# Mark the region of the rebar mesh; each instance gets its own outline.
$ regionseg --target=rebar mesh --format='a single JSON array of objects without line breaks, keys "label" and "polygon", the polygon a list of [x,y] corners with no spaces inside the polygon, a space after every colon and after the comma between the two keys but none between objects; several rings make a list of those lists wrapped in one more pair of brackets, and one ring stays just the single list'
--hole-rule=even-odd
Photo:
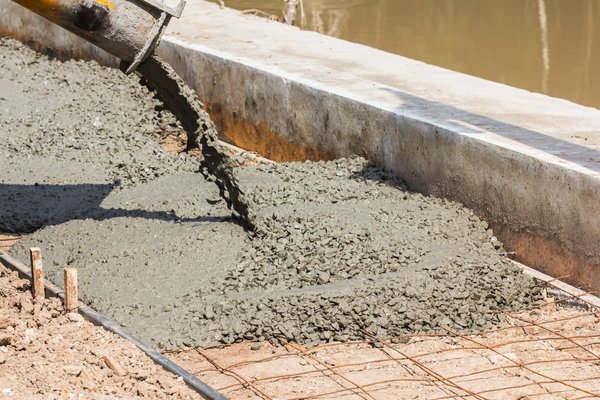
[{"label": "rebar mesh", "polygon": [[[262,345],[261,351],[251,351],[248,343],[202,349],[186,349],[168,354],[204,380],[232,399],[388,399],[411,398],[443,400],[448,399],[583,399],[600,398],[600,312],[583,298],[589,293],[567,294],[561,289],[562,297],[549,300],[545,305],[502,312],[507,322],[499,328],[473,333],[448,332],[444,334],[428,334],[407,336],[384,340],[364,334],[369,340],[340,343],[330,343],[308,348],[289,343],[279,346]],[[554,288],[555,279],[540,282],[548,288]],[[577,309],[563,306],[574,302],[584,306]]]}]

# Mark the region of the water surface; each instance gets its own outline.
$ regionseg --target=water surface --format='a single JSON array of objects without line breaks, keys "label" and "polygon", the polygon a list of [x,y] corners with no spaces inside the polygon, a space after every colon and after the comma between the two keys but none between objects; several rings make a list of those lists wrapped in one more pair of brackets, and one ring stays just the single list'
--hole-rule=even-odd
[{"label": "water surface", "polygon": [[[597,72],[600,68],[600,52],[595,49],[600,43],[600,0],[303,0],[304,16],[296,23],[301,27],[381,49],[436,65],[514,86],[571,100],[578,103],[600,108],[600,78]],[[279,0],[224,0],[227,6],[239,9],[260,9],[270,14],[281,15],[283,1]]]}]

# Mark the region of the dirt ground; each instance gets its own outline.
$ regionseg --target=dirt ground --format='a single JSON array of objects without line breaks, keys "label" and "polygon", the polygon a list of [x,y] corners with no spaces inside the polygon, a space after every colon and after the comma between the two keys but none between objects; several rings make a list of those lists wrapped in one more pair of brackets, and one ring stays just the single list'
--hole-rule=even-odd
[{"label": "dirt ground", "polygon": [[[0,265],[0,398],[29,399],[57,399],[61,398],[96,399],[117,399],[160,398],[189,399],[201,398],[176,376],[162,369],[129,342],[84,320],[79,314],[65,314],[60,301],[56,298],[33,301],[30,290],[30,281],[17,278],[17,274]],[[111,359],[120,365],[125,374],[121,376],[119,370],[115,371],[108,367],[104,357]]]}]

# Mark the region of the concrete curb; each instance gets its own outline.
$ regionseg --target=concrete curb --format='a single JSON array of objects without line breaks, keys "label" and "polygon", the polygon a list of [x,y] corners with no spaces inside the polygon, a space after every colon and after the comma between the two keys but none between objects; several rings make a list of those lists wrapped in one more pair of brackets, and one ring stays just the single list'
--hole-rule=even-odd
[{"label": "concrete curb", "polygon": [[[172,21],[158,51],[205,101],[225,140],[271,159],[280,160],[318,159],[362,155],[404,178],[412,190],[460,202],[488,221],[509,252],[515,252],[518,261],[554,276],[569,276],[567,280],[581,287],[600,289],[600,111],[560,100],[449,71],[359,45],[248,16],[199,0],[190,0],[181,20]],[[97,59],[104,64],[115,65],[114,59],[7,0],[0,0],[0,31],[53,50],[56,54]]]}]

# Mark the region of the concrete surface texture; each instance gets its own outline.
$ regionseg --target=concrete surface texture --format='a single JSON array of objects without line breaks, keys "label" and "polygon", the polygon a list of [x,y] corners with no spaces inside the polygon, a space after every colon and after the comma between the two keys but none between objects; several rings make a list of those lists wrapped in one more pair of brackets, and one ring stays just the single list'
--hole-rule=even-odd
[{"label": "concrete surface texture", "polygon": [[384,337],[409,332],[482,329],[501,321],[497,309],[531,305],[541,299],[540,289],[499,253],[502,249],[485,222],[457,204],[408,191],[401,181],[359,158],[316,163],[277,164],[242,168],[237,171],[256,212],[258,231],[251,235],[233,221],[215,186],[193,171],[199,160],[183,155],[168,155],[157,144],[157,133],[164,124],[174,124],[173,118],[132,78],[93,64],[51,61],[12,41],[1,41],[0,54],[3,115],[0,124],[1,196],[3,202],[0,231],[40,229],[24,238],[10,252],[25,260],[28,247],[39,246],[44,252],[46,277],[61,285],[63,266],[78,267],[81,299],[118,322],[145,341],[163,348],[236,342],[245,339],[317,343],[362,337],[366,332]]},{"label": "concrete surface texture", "polygon": [[[358,154],[372,160],[403,178],[412,190],[461,202],[489,221],[505,244],[523,263],[587,288],[600,288],[600,176],[599,137],[600,111],[442,69],[366,47],[248,16],[199,0],[189,1],[181,20],[173,20],[158,51],[195,89],[206,103],[224,138],[274,159],[322,159]],[[96,50],[7,0],[0,0],[0,30],[61,54],[96,58],[110,65],[114,59]]]}]

